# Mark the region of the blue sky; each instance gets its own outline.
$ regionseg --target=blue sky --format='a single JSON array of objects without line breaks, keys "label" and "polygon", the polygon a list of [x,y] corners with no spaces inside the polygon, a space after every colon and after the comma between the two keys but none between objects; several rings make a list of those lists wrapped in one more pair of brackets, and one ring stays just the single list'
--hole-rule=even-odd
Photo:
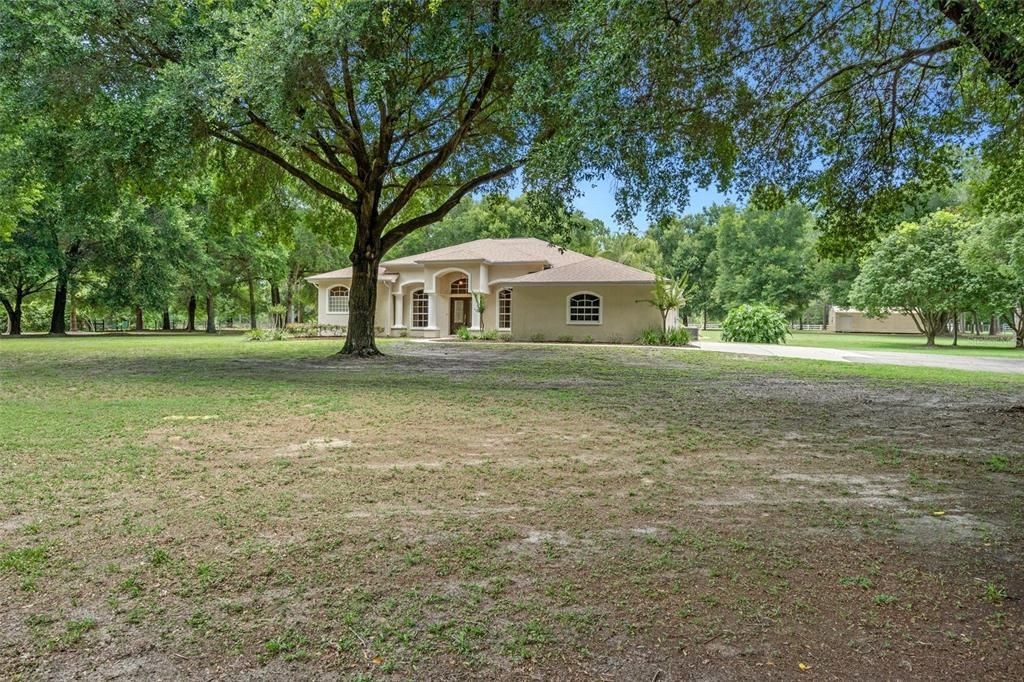
[{"label": "blue sky", "polygon": [[[584,193],[575,202],[575,207],[588,217],[600,219],[612,229],[618,230],[625,229],[615,221],[613,214],[615,210],[614,185],[611,179],[606,179],[593,183],[582,183],[577,187]],[[692,188],[686,210],[687,213],[696,213],[715,203],[724,203],[730,200],[729,196],[720,193],[712,187],[706,189]],[[635,225],[639,231],[643,231],[649,222],[646,214],[641,214],[634,219]]]}]

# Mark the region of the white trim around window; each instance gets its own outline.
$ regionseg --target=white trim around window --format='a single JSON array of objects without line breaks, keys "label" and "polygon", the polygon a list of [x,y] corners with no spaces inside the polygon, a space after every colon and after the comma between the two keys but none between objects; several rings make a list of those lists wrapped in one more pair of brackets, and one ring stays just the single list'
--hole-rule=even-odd
[{"label": "white trim around window", "polygon": [[349,288],[342,286],[336,286],[329,289],[327,295],[327,312],[331,314],[347,314],[349,311]]},{"label": "white trim around window", "polygon": [[603,324],[603,301],[601,296],[595,293],[586,291],[571,293],[566,300],[566,323],[570,325],[589,325],[594,326]]},{"label": "white trim around window", "polygon": [[498,292],[497,325],[498,329],[504,331],[510,331],[512,318],[512,293],[511,289],[503,289]]},{"label": "white trim around window", "polygon": [[429,327],[429,297],[422,288],[413,292],[411,298],[411,326],[415,329],[423,329]]}]

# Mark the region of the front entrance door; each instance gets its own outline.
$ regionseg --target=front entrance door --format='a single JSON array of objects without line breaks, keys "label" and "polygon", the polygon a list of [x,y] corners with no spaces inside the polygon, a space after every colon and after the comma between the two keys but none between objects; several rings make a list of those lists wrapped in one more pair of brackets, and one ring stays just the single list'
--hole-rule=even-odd
[{"label": "front entrance door", "polygon": [[467,298],[453,298],[450,299],[450,334],[455,334],[459,328],[471,326],[471,299]]}]

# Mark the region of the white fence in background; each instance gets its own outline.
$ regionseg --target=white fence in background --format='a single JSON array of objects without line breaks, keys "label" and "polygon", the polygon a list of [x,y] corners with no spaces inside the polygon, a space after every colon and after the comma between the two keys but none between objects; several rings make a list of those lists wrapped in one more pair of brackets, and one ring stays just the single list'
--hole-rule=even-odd
[{"label": "white fence in background", "polygon": [[[825,331],[827,330],[825,326],[821,324],[811,324],[805,323],[802,327],[803,331]],[[705,328],[703,325],[699,325],[702,329],[713,330],[721,330],[721,323],[708,322]],[[802,329],[800,325],[801,324],[792,322],[789,325],[791,329],[796,330]]]}]

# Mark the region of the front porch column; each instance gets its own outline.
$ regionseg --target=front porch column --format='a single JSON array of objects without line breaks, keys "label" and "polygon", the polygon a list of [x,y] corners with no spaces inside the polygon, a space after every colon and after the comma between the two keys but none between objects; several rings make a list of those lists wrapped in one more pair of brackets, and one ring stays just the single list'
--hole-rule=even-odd
[{"label": "front porch column", "polygon": [[393,327],[398,328],[404,328],[404,297],[403,293],[394,293],[394,322]]},{"label": "front porch column", "polygon": [[439,298],[436,293],[431,292],[427,294],[428,300],[428,329],[437,330],[437,309]]},{"label": "front porch column", "polygon": [[[469,300],[469,304],[471,307],[471,331],[481,331],[481,316],[476,304],[476,299],[475,296]],[[485,294],[477,294],[479,297]]]}]

